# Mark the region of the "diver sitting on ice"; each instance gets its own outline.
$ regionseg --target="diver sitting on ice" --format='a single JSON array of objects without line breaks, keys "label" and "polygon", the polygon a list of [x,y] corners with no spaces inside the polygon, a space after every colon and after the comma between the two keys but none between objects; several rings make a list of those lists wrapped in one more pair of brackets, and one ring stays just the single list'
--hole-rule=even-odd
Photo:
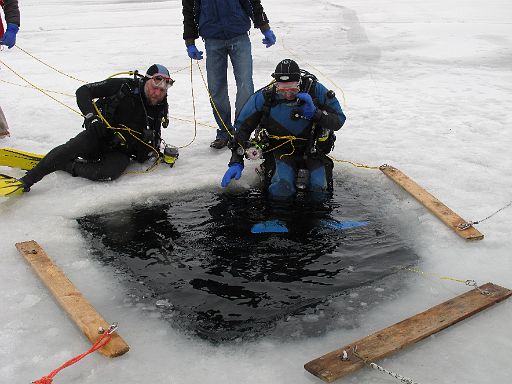
[{"label": "diver sitting on ice", "polygon": [[[133,78],[111,78],[101,81],[84,85],[76,90],[77,103],[84,116],[84,130],[66,143],[54,148],[32,169],[16,182],[22,190],[26,192],[45,176],[57,170],[61,170],[77,176],[97,181],[113,180],[122,175],[132,159],[142,163],[153,157],[160,158],[161,134],[161,126],[166,127],[168,122],[168,108],[167,97],[168,89],[174,82],[170,77],[168,69],[161,65],[155,64],[149,67],[144,77],[135,72]],[[164,161],[173,165],[177,152],[171,162],[167,161],[164,150]],[[15,187],[11,182],[11,190]]]},{"label": "diver sitting on ice", "polygon": [[[342,127],[346,118],[334,93],[318,82],[315,76],[299,68],[298,64],[293,60],[285,59],[278,64],[272,76],[276,81],[253,94],[244,106],[235,123],[235,132],[230,144],[232,155],[229,166],[221,182],[222,187],[226,187],[233,179],[238,180],[241,176],[244,166],[244,156],[250,159],[264,158],[262,165],[262,172],[271,200],[288,200],[293,198],[298,190],[305,190],[318,195],[324,195],[332,190],[332,179],[333,161],[325,155],[333,149],[335,139],[334,132]],[[255,135],[253,140],[249,140],[253,131]]]}]

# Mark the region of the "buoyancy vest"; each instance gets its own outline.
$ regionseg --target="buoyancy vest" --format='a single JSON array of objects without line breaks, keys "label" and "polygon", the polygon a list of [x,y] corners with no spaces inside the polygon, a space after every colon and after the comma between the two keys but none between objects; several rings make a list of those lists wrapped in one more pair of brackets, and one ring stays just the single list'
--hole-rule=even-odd
[{"label": "buoyancy vest", "polygon": [[[328,136],[319,138],[319,134],[322,132],[322,128],[317,124],[313,124],[308,138],[307,153],[316,153],[317,149],[322,154],[327,154],[333,150],[336,137],[333,132],[329,132]],[[262,110],[263,114],[259,124],[261,128],[266,128],[272,107],[274,107],[283,102],[288,102],[285,100],[278,100],[276,92],[275,86],[271,85],[264,89],[263,88],[264,104]],[[311,97],[315,106],[318,108],[323,109],[325,106],[319,102],[316,92],[316,84],[318,80],[316,76],[308,72],[303,70],[301,78],[300,92],[308,93]],[[297,119],[300,119],[300,111],[295,112]]]}]

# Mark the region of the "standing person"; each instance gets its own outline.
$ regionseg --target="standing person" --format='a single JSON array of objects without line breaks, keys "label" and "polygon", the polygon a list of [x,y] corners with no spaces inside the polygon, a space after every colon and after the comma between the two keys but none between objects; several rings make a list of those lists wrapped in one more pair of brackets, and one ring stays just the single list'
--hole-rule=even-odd
[{"label": "standing person", "polygon": [[[20,23],[20,14],[17,0],[0,0],[0,6],[3,10],[5,15],[5,19],[7,23],[7,27],[5,30],[1,16],[0,19],[0,45],[6,45],[10,49],[16,44],[16,35],[19,29]],[[6,119],[1,108],[0,109],[0,139],[9,135],[9,131]]]},{"label": "standing person", "polygon": [[276,37],[270,28],[268,19],[259,0],[182,0],[184,21],[184,38],[188,55],[192,59],[200,61],[203,57],[203,52],[198,50],[194,42],[200,35],[205,42],[207,78],[213,112],[218,126],[216,138],[209,147],[220,149],[226,146],[229,139],[229,134],[226,129],[233,131],[231,120],[231,109],[228,92],[227,69],[229,56],[232,65],[237,88],[235,107],[235,120],[246,101],[254,92],[251,44],[248,34],[252,20],[255,28],[259,28],[264,36],[262,41],[267,48],[275,44]]},{"label": "standing person", "polygon": [[[334,132],[342,127],[346,118],[334,93],[321,84],[314,75],[300,69],[296,62],[287,58],[278,64],[272,76],[275,82],[253,94],[243,108],[236,122],[232,148],[232,157],[221,183],[222,187],[226,187],[233,179],[238,180],[241,176],[244,166],[243,156],[256,157],[258,147],[265,146],[265,161],[263,165],[263,172],[268,189],[269,197],[274,200],[291,200],[298,190],[306,190],[312,193],[314,198],[322,199],[332,188],[332,177],[333,161],[325,155],[333,149],[335,139]],[[249,142],[250,134],[258,128],[259,132],[256,146]]]},{"label": "standing person", "polygon": [[[122,175],[132,159],[142,163],[159,152],[161,140],[161,126],[168,113],[167,90],[174,82],[170,77],[167,68],[158,64],[151,65],[143,78],[113,78],[81,86],[76,92],[77,104],[85,117],[84,124],[85,130],[64,144],[53,149],[32,169],[17,181],[19,189],[28,192],[33,185],[50,173],[61,170],[77,176],[96,181],[111,181]],[[12,180],[7,180],[10,195],[16,192]],[[102,116],[98,114],[92,100],[97,99],[96,104]],[[113,129],[106,126],[105,121],[109,123]]]}]

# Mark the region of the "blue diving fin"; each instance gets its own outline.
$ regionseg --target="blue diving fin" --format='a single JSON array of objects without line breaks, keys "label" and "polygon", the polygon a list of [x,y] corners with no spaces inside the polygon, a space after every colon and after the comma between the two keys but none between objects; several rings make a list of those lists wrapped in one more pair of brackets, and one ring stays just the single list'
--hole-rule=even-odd
[{"label": "blue diving fin", "polygon": [[334,229],[349,229],[353,228],[362,227],[367,225],[370,223],[367,221],[342,221],[342,222],[334,220],[322,220],[321,223],[323,226],[328,227]]},{"label": "blue diving fin", "polygon": [[255,224],[254,224],[251,229],[251,233],[287,233],[288,229],[285,223],[279,220],[270,220]]}]

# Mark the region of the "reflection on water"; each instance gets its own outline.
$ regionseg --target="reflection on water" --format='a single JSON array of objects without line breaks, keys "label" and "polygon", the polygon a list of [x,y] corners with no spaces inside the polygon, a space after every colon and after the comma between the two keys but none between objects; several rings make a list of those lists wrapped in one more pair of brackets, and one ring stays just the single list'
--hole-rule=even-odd
[{"label": "reflection on water", "polygon": [[[393,232],[385,220],[365,211],[355,198],[340,192],[324,203],[297,202],[290,206],[274,206],[256,192],[248,192],[236,196],[201,190],[173,196],[168,202],[150,206],[141,206],[106,214],[86,216],[78,220],[82,228],[87,232],[96,254],[100,260],[126,272],[125,282],[131,282],[131,292],[137,297],[146,296],[145,301],[158,305],[172,324],[208,340],[215,341],[252,338],[288,328],[282,324],[293,322],[298,317],[314,319],[315,308],[330,309],[337,308],[341,304],[329,305],[341,295],[358,296],[357,291],[396,272],[396,266],[413,264],[417,257]],[[280,219],[288,229],[288,233],[251,233],[252,226],[263,221]],[[321,223],[325,221],[368,220],[367,226],[340,231]],[[368,292],[369,299],[375,291]]]}]

